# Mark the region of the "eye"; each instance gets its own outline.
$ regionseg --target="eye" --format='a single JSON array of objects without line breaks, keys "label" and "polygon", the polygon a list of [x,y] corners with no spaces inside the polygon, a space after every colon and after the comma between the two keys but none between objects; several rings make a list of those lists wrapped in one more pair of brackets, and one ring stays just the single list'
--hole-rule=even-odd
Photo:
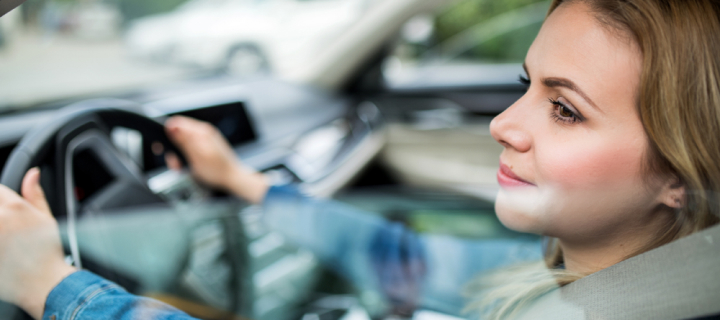
[{"label": "eye", "polygon": [[558,112],[560,116],[567,118],[570,118],[576,116],[572,113],[573,112],[566,107],[561,105],[558,108]]},{"label": "eye", "polygon": [[549,100],[553,105],[554,107],[551,113],[551,117],[556,121],[561,121],[565,123],[571,124],[583,121],[582,117],[567,104],[563,101],[559,101],[563,98],[558,98],[557,100],[550,98]]}]

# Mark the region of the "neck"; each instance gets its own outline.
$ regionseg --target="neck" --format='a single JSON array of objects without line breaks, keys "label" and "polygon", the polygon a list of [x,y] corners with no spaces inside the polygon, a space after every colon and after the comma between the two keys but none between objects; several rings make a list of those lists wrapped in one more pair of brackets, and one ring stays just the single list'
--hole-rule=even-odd
[{"label": "neck", "polygon": [[572,272],[583,274],[590,274],[606,268],[615,264],[623,260],[637,250],[638,247],[625,244],[626,245],[605,246],[590,248],[561,241],[559,242],[562,250],[565,269]]},{"label": "neck", "polygon": [[616,228],[625,232],[616,231],[613,235],[607,233],[589,240],[579,241],[570,241],[566,239],[559,239],[559,245],[562,250],[565,269],[569,271],[584,274],[590,274],[602,270],[639,253],[653,243],[672,221],[671,215],[655,215],[654,219],[646,222],[643,226],[637,226],[629,228]]}]

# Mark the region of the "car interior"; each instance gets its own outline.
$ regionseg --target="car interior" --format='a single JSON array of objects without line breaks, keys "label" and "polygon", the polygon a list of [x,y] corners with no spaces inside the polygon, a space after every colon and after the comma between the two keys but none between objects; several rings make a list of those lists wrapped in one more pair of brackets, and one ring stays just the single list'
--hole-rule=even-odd
[{"label": "car interior", "polygon": [[[477,66],[429,64],[392,77],[392,62],[407,21],[449,5],[446,1],[400,0],[378,2],[315,60],[283,78],[265,74],[238,77],[215,73],[174,82],[49,100],[24,108],[2,110],[0,114],[0,183],[18,192],[25,171],[38,165],[43,173],[41,183],[60,226],[67,261],[116,282],[131,292],[161,300],[201,319],[384,319],[382,295],[362,291],[326,267],[310,252],[293,244],[262,224],[262,209],[194,181],[187,168],[180,172],[166,168],[165,152],[180,154],[164,134],[163,121],[177,114],[206,121],[218,128],[245,164],[268,175],[274,184],[295,184],[308,195],[345,202],[405,224],[417,231],[475,238],[524,237],[503,227],[494,215],[493,200],[498,189],[495,176],[502,147],[489,135],[489,121],[524,94],[526,87],[516,79],[523,72],[519,62]],[[524,319],[630,319],[651,318],[684,319],[720,314],[720,267],[720,227],[714,227],[618,264],[542,297],[547,301],[519,316]],[[1,319],[30,319],[23,311],[4,303],[0,305]],[[432,317],[463,317],[448,310],[425,309],[413,318]],[[544,12],[528,7],[513,16],[524,15],[541,22]],[[460,50],[448,43],[449,52]]]}]

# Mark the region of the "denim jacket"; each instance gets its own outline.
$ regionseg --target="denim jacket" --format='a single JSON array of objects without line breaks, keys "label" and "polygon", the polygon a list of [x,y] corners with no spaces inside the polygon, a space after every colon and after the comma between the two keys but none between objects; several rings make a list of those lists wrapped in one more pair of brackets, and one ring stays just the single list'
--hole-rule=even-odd
[{"label": "denim jacket", "polygon": [[[382,292],[392,305],[427,308],[458,315],[464,303],[462,287],[480,272],[519,262],[540,259],[542,254],[540,240],[514,239],[473,240],[440,235],[420,235],[412,232],[399,223],[392,222],[342,203],[305,197],[293,186],[271,187],[265,200],[265,221],[272,228],[297,244],[311,250],[326,265],[336,270],[361,288]],[[51,291],[46,301],[43,319],[54,320],[114,319],[194,319],[186,314],[162,302],[130,294],[120,287],[87,271],[79,271],[67,277]]]}]

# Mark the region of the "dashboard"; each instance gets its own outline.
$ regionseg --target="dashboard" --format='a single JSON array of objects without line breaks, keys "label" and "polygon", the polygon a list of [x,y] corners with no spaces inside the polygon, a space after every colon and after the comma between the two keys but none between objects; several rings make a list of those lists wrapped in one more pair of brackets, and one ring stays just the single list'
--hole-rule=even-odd
[{"label": "dashboard", "polygon": [[[348,161],[353,150],[371,137],[376,148],[381,142],[377,134],[380,122],[377,110],[358,108],[358,103],[320,90],[272,80],[239,81],[228,79],[211,79],[179,84],[174,86],[151,89],[115,97],[132,101],[141,104],[144,114],[161,122],[171,115],[183,115],[206,121],[218,127],[245,163],[258,170],[271,170],[279,181],[291,180],[301,183],[318,183],[336,170],[339,165]],[[15,146],[32,127],[51,120],[58,109],[73,102],[65,101],[37,108],[0,115],[0,167],[4,167],[5,162]],[[164,159],[160,150],[153,150],[152,141],[144,141],[140,133],[120,128],[110,133],[114,144],[151,176],[164,168]],[[86,199],[94,189],[108,184],[112,177],[83,186],[91,192],[83,192]],[[82,174],[103,171],[101,167],[93,166],[90,154],[79,157],[89,163]],[[79,176],[76,181],[81,184],[90,183]],[[334,190],[325,190],[319,193],[330,194]]]}]

